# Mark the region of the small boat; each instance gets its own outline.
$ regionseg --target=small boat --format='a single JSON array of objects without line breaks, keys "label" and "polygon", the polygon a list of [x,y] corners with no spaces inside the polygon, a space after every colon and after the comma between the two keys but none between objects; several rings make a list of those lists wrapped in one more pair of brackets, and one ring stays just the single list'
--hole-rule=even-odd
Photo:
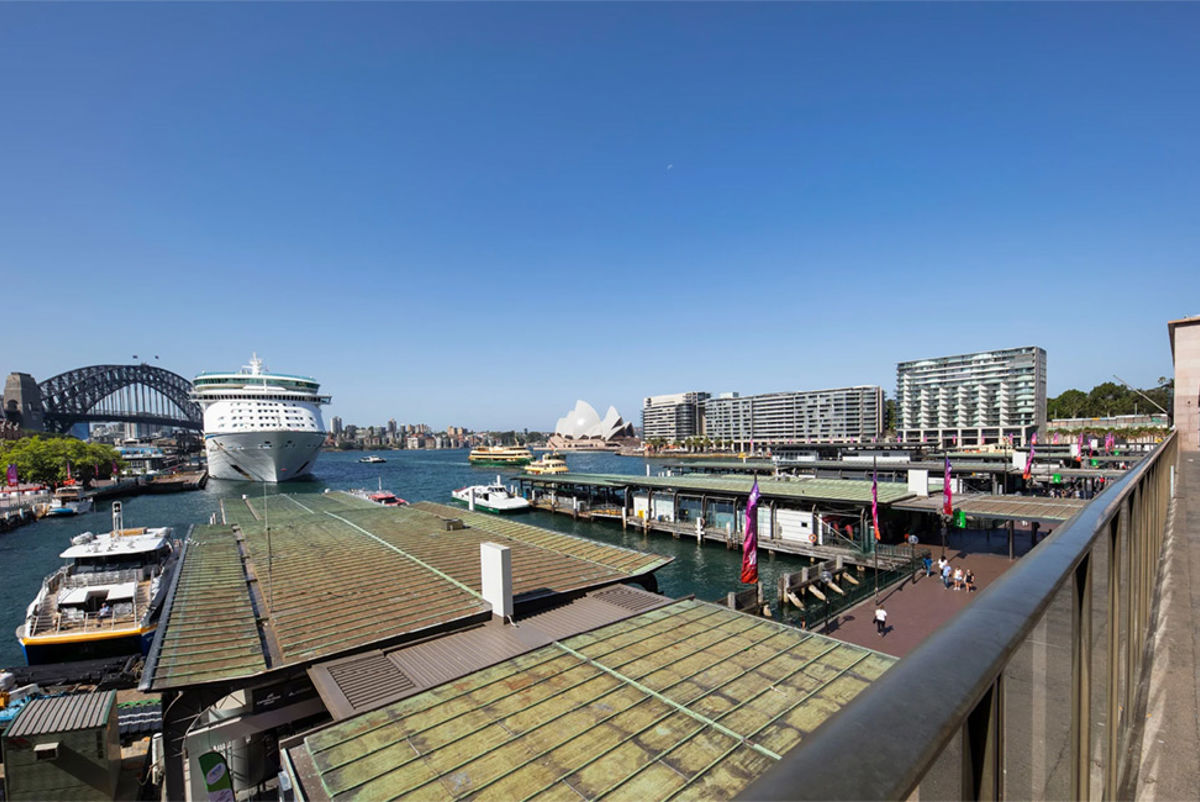
[{"label": "small boat", "polygon": [[467,460],[474,465],[524,465],[533,461],[533,455],[527,448],[520,446],[480,446],[471,450]]},{"label": "small boat", "polygon": [[363,489],[357,489],[348,491],[351,495],[383,506],[392,507],[406,506],[409,503],[405,500],[388,491],[383,490],[381,477],[380,477],[378,490],[374,491]]},{"label": "small boat", "polygon": [[103,534],[83,533],[72,538],[70,547],[59,555],[70,562],[45,578],[39,591],[15,633],[29,665],[33,665],[147,653],[157,625],[158,613],[178,558],[178,544],[170,527],[124,529],[120,502],[113,502],[113,531]]},{"label": "small boat", "polygon": [[373,464],[386,463],[387,460],[376,455],[371,455],[360,458],[357,462],[368,464]]},{"label": "small boat", "polygon": [[45,515],[51,517],[71,516],[92,511],[93,506],[92,499],[83,494],[82,488],[75,486],[66,486],[58,489],[46,508]]},{"label": "small boat", "polygon": [[476,508],[499,514],[525,511],[531,508],[529,501],[510,492],[500,481],[497,475],[495,484],[468,486],[452,491],[452,497],[457,500],[466,503],[469,508]]},{"label": "small boat", "polygon": [[527,473],[535,475],[560,474],[569,472],[568,466],[563,458],[557,452],[543,454],[541,458],[528,465],[525,469]]}]

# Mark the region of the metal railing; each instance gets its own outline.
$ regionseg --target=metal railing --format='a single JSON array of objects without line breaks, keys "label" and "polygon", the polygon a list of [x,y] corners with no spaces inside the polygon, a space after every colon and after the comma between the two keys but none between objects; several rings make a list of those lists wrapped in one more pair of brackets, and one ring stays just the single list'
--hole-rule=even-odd
[{"label": "metal railing", "polygon": [[1146,664],[1145,650],[1179,442],[1173,432],[1155,451],[981,593],[973,603],[804,740],[774,768],[742,792],[742,799],[906,799],[915,793],[921,799],[1099,799],[1131,796],[1129,785],[1136,776],[1139,687]]}]

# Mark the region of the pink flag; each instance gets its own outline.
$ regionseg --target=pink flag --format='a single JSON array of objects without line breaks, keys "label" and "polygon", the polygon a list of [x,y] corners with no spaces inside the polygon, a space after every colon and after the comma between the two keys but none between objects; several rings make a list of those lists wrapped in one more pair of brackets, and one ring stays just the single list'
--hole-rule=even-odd
[{"label": "pink flag", "polygon": [[111,466],[111,477],[115,479],[117,478],[119,471],[118,466],[115,460],[113,460]]},{"label": "pink flag", "polygon": [[757,556],[757,507],[760,495],[756,478],[746,506],[745,532],[743,546],[743,556],[741,576],[741,582],[751,584],[758,582]]},{"label": "pink flag", "polygon": [[1053,444],[1056,444],[1055,445],[1059,444],[1060,439],[1060,435],[1056,432],[1053,437]]},{"label": "pink flag", "polygon": [[945,460],[944,483],[943,493],[944,497],[943,508],[943,513],[948,516],[953,514],[951,479],[951,462],[947,456]]},{"label": "pink flag", "polygon": [[7,465],[6,478],[7,486],[15,486],[19,485],[17,467],[15,463],[11,463]]},{"label": "pink flag", "polygon": [[73,478],[72,473],[72,469],[69,460],[67,460],[66,465],[67,479],[69,480]]},{"label": "pink flag", "polygon": [[1037,440],[1037,435],[1034,433],[1031,441],[1030,448],[1027,458],[1025,468],[1022,475],[1022,478],[1027,481],[1031,479],[1031,472],[1033,459],[1035,451],[1035,447]]},{"label": "pink flag", "polygon": [[877,473],[873,470],[872,495],[872,516],[874,536],[876,541],[881,541],[878,518],[877,499]]}]

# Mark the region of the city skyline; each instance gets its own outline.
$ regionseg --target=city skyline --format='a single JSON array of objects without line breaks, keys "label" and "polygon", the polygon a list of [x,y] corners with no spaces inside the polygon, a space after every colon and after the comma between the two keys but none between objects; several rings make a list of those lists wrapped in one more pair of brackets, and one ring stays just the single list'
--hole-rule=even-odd
[{"label": "city skyline", "polygon": [[1193,221],[1200,165],[1199,55],[1188,39],[1200,14],[1194,5],[1085,5],[549,4],[137,5],[7,5],[0,35],[0,96],[16,125],[0,129],[6,181],[0,192],[0,264],[6,283],[6,321],[19,344],[3,367],[44,379],[75,367],[140,358],[182,374],[235,369],[256,350],[272,370],[312,375],[334,399],[324,416],[371,422],[393,417],[486,430],[547,430],[578,399],[637,421],[643,397],[700,388],[755,394],[877,384],[894,399],[897,362],[1033,344],[1047,349],[1047,394],[1109,382],[1113,372],[1141,388],[1172,372],[1160,319],[1187,317],[1200,292]]}]

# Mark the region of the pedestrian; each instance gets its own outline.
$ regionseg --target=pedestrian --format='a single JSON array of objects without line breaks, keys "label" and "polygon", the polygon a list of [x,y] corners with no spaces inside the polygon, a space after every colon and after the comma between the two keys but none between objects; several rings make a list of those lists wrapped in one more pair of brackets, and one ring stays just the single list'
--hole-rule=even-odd
[{"label": "pedestrian", "polygon": [[951,572],[952,570],[949,562],[944,562],[941,572],[945,590],[951,588]]},{"label": "pedestrian", "polygon": [[963,589],[964,575],[962,567],[956,567],[953,574],[954,588],[957,591]]},{"label": "pedestrian", "polygon": [[932,560],[931,556],[927,553],[923,559],[923,563],[927,578],[932,575]]},{"label": "pedestrian", "polygon": [[968,592],[973,592],[976,590],[975,583],[975,576],[972,570],[968,569],[965,571],[964,578],[965,584]]},{"label": "pedestrian", "polygon": [[874,618],[879,636],[882,637],[885,635],[886,627],[887,612],[881,604],[877,603],[876,609],[874,614]]},{"label": "pedestrian", "polygon": [[943,573],[944,569],[948,562],[943,554],[938,561],[938,573],[941,574]]}]

